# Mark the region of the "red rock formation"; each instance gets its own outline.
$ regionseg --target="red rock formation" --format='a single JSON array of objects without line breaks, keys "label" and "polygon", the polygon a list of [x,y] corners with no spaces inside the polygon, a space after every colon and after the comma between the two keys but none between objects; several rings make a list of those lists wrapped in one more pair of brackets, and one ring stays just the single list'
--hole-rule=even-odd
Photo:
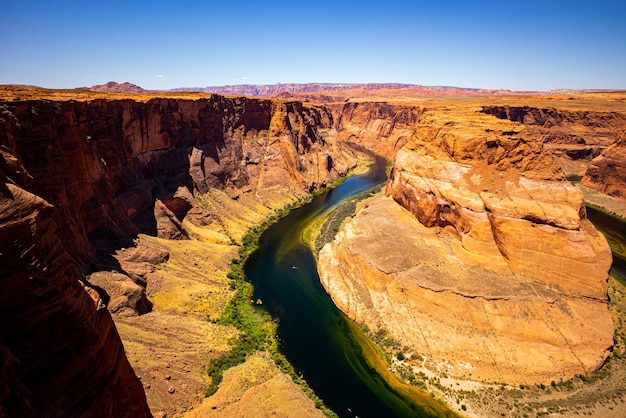
[{"label": "red rock formation", "polygon": [[0,198],[0,230],[3,238],[0,243],[0,377],[0,416],[110,416],[143,417],[150,416],[142,386],[133,371],[124,353],[121,341],[109,313],[95,291],[87,288],[80,281],[82,276],[66,250],[58,234],[53,205],[13,184],[11,177],[19,177],[27,173],[5,172],[7,159],[3,159]]},{"label": "red rock formation", "polygon": [[119,266],[111,255],[138,232],[183,239],[186,235],[180,221],[194,205],[194,193],[203,193],[212,187],[225,188],[235,187],[274,208],[285,203],[275,199],[301,196],[345,173],[356,161],[353,151],[338,144],[330,113],[322,108],[269,100],[229,99],[217,96],[201,100],[154,99],[147,102],[98,100],[89,102],[36,100],[0,104],[0,283],[0,377],[0,409],[11,415],[66,416],[149,416],[142,387],[129,365],[110,315],[95,290],[80,284],[85,272],[116,268],[121,274],[95,274],[94,284],[109,288],[106,297],[112,308],[130,314],[146,312],[145,294],[135,285],[145,279],[128,263]]},{"label": "red rock formation", "polygon": [[329,106],[335,116],[337,130],[341,139],[348,141],[355,142],[391,159],[399,149],[406,144],[407,140],[412,134],[419,115],[425,110],[421,107],[392,105],[382,102],[351,102],[346,104]]},{"label": "red rock formation", "polygon": [[[271,190],[293,190],[303,192],[324,185],[337,175],[346,172],[354,160],[350,153],[336,144],[331,115],[323,109],[269,100],[231,99],[215,96],[209,100],[153,99],[146,103],[123,100],[119,101],[63,102],[36,101],[9,103],[2,106],[3,127],[0,131],[0,142],[15,161],[25,167],[32,179],[27,181],[29,190],[53,204],[56,209],[54,213],[64,244],[82,266],[89,265],[96,251],[92,242],[103,237],[108,239],[131,236],[141,231],[156,236],[163,216],[155,217],[155,202],[158,198],[179,220],[193,204],[191,191],[206,192],[209,187],[246,189],[270,200]],[[326,166],[329,154],[333,162],[332,166]],[[157,208],[157,215],[164,213]]]},{"label": "red rock formation", "polygon": [[626,113],[615,111],[604,111],[561,109],[550,107],[543,108],[528,106],[506,106],[483,106],[483,112],[500,118],[522,123],[527,127],[529,133],[544,144],[546,148],[552,151],[561,167],[569,174],[580,177],[584,174],[592,159],[600,155],[602,151],[616,142],[619,132],[623,130],[626,125]]},{"label": "red rock formation", "polygon": [[137,93],[144,93],[149,91],[139,86],[129,82],[119,83],[112,81],[108,82],[108,83],[100,85],[96,85],[89,87],[83,87],[78,89],[83,90],[88,90],[98,92],[114,92]]},{"label": "red rock formation", "polygon": [[603,151],[601,155],[592,160],[586,173],[582,181],[582,185],[615,197],[626,199],[626,131],[622,131],[617,142]]}]

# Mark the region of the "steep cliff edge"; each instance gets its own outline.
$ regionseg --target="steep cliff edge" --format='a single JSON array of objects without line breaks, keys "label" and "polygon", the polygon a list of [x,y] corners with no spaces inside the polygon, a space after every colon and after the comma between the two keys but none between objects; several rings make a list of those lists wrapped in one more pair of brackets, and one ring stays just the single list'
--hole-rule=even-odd
[{"label": "steep cliff edge", "polygon": [[380,102],[348,102],[348,103],[328,105],[334,116],[335,124],[339,137],[343,140],[357,143],[387,158],[392,159],[398,150],[404,146],[414,130],[414,126],[423,111],[423,107]]},{"label": "steep cliff edge", "polygon": [[[127,315],[143,314],[153,306],[145,298],[146,279],[152,273],[141,265],[166,261],[168,253],[136,254],[131,239],[139,233],[184,240],[198,233],[194,228],[220,221],[202,196],[218,190],[227,200],[253,202],[264,210],[243,223],[258,221],[264,214],[306,195],[310,190],[324,185],[357,163],[353,151],[339,144],[330,113],[324,109],[295,102],[214,97],[199,100],[155,99],[144,102],[129,100],[58,101],[40,100],[5,102],[0,105],[0,176],[2,214],[0,224],[4,244],[0,253],[1,289],[0,375],[6,376],[0,389],[0,404],[9,415],[64,415],[149,416],[142,387],[129,364],[111,317],[95,288],[112,310]],[[237,243],[243,232],[222,227],[220,242]],[[125,327],[130,335],[149,335],[133,323]],[[220,256],[220,265],[237,250],[229,244]],[[93,283],[83,284],[85,274],[92,272]],[[177,406],[177,414],[190,405]],[[166,322],[151,325],[168,327]],[[122,294],[111,292],[121,288]]]},{"label": "steep cliff edge", "polygon": [[384,328],[401,344],[422,355],[425,366],[458,378],[514,383],[538,383],[592,373],[602,365],[612,347],[613,327],[607,306],[607,278],[612,256],[606,242],[585,218],[582,193],[570,186],[548,152],[519,124],[495,119],[469,108],[427,110],[420,118],[414,134],[396,156],[385,194],[366,202],[354,219],[345,223],[334,241],[323,248],[318,258],[321,280],[337,305],[347,314],[373,330]]},{"label": "steep cliff edge", "polygon": [[622,130],[619,134],[619,138],[617,142],[608,147],[597,157],[592,160],[581,182],[582,185],[601,192],[608,195],[626,200],[626,130]]},{"label": "steep cliff edge", "polygon": [[584,175],[592,160],[617,141],[619,134],[626,126],[626,112],[617,108],[611,109],[593,109],[599,105],[590,105],[591,109],[584,109],[568,108],[562,105],[555,107],[539,107],[533,104],[521,106],[509,105],[492,105],[483,107],[483,112],[500,118],[523,123],[531,135],[537,140],[543,142],[546,148],[552,151],[558,164],[564,169],[567,174],[579,179]]},{"label": "steep cliff edge", "polygon": [[156,236],[162,216],[155,216],[155,212],[180,220],[193,205],[192,192],[206,193],[210,188],[232,188],[253,193],[257,198],[271,206],[281,206],[289,195],[301,196],[309,190],[327,183],[339,173],[346,173],[353,157],[338,146],[332,135],[332,122],[330,114],[318,108],[267,100],[231,99],[216,96],[205,100],[154,99],[145,103],[129,100],[78,102],[29,101],[3,104],[2,109],[2,126],[0,144],[29,172],[28,190],[50,202],[56,208],[54,213],[64,243],[80,264],[88,265],[96,251],[95,240],[128,237],[140,232]]},{"label": "steep cliff edge", "polygon": [[82,276],[66,250],[59,236],[52,205],[12,183],[8,178],[25,173],[5,172],[7,160],[3,158],[2,179],[0,186],[0,289],[0,400],[0,416],[102,416],[141,417],[150,416],[142,386],[130,366],[111,317],[96,292],[81,283]]}]

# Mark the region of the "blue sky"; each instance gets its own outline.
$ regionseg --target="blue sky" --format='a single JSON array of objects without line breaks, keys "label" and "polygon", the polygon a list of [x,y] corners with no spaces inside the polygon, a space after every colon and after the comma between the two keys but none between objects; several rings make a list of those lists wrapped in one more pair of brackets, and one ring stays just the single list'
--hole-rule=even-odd
[{"label": "blue sky", "polygon": [[62,1],[0,0],[0,84],[30,84],[53,88],[71,88],[113,81],[128,81],[150,89],[235,84],[259,84],[321,82],[390,82],[520,90],[547,90],[557,88],[593,88],[626,89],[626,0],[512,1],[493,0],[367,1],[179,1],[107,0]]}]

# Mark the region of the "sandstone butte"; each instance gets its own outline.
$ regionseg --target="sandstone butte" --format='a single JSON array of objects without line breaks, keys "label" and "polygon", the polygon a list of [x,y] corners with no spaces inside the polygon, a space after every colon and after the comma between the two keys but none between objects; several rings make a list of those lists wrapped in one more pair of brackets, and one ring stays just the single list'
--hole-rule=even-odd
[{"label": "sandstone butte", "polygon": [[[355,218],[345,223],[334,241],[321,249],[318,267],[323,284],[337,305],[352,318],[374,330],[384,328],[398,341],[423,356],[431,366],[454,377],[481,381],[515,383],[543,383],[579,375],[589,375],[602,366],[613,345],[613,324],[608,311],[607,280],[612,257],[606,241],[585,217],[583,194],[567,181],[563,171],[542,142],[535,139],[524,124],[510,122],[519,118],[494,107],[425,110],[419,117],[413,134],[396,154],[385,192],[363,204]],[[590,165],[590,172],[597,173],[610,157],[622,162],[619,141],[590,162],[575,162]],[[609,190],[625,190],[622,185]],[[501,120],[488,115],[495,113]]]},{"label": "sandstone butte", "polygon": [[226,272],[244,233],[277,209],[300,199],[355,166],[359,157],[344,141],[356,142],[395,160],[385,194],[367,203],[320,255],[320,273],[337,306],[362,323],[382,327],[454,375],[491,380],[532,382],[596,370],[610,351],[613,328],[607,313],[606,277],[610,259],[609,249],[585,218],[581,194],[564,181],[563,174],[583,176],[586,186],[617,197],[624,190],[622,172],[611,168],[623,163],[623,112],[592,108],[560,97],[447,99],[417,98],[411,92],[395,90],[382,100],[370,91],[306,93],[328,105],[301,104],[309,97],[294,95],[296,100],[232,98],[196,93],[147,94],[44,90],[10,86],[2,88],[0,108],[0,318],[0,415],[169,416],[189,411],[197,416],[256,413],[310,416],[319,413],[309,398],[261,352],[227,373],[217,394],[203,401],[208,359],[228,351],[237,331],[215,324],[230,297]]}]

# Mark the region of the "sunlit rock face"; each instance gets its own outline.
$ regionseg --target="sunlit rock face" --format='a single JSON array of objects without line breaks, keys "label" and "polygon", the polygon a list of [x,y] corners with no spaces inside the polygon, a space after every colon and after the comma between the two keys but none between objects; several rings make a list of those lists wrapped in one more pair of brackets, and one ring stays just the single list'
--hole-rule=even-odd
[{"label": "sunlit rock face", "polygon": [[335,120],[335,125],[339,136],[342,140],[356,142],[390,159],[404,146],[414,130],[414,126],[424,109],[419,106],[389,104],[385,102],[349,102],[341,105],[329,105]]},{"label": "sunlit rock face", "polygon": [[612,257],[607,243],[585,217],[582,195],[568,183],[542,144],[533,140],[523,126],[468,110],[424,112],[407,144],[397,153],[385,194],[366,202],[354,219],[345,223],[336,238],[321,251],[319,269],[322,282],[338,306],[356,320],[376,329],[383,326],[396,339],[423,355],[433,366],[455,377],[515,383],[543,382],[595,372],[603,363],[612,348],[613,326],[607,307],[607,279]]}]

